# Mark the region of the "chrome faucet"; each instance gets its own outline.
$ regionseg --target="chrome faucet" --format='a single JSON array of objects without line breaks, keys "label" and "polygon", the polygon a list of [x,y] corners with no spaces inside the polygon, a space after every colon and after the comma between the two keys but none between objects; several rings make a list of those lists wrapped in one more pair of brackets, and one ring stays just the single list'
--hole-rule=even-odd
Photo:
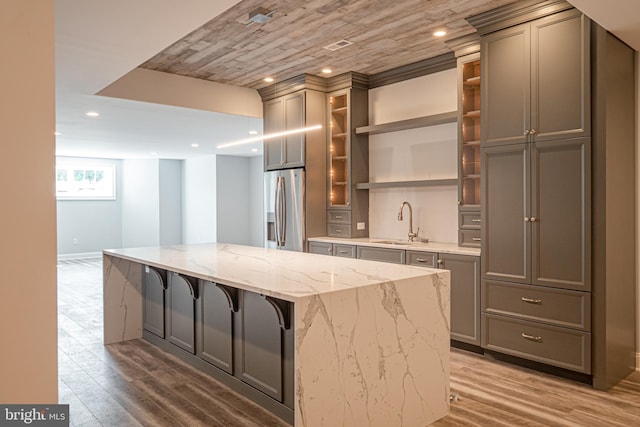
[{"label": "chrome faucet", "polygon": [[409,202],[405,201],[401,204],[397,217],[399,222],[403,220],[403,209],[405,205],[407,205],[409,209],[409,215],[410,213],[409,222],[409,227],[408,240],[412,243],[417,235],[418,234],[413,232],[412,221],[413,223],[412,216],[412,208]]}]

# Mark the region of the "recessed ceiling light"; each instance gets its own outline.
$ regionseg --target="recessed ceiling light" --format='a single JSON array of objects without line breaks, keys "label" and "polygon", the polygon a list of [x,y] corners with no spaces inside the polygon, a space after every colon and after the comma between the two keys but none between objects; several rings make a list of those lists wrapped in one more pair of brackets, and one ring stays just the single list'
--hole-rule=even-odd
[{"label": "recessed ceiling light", "polygon": [[446,31],[442,30],[438,30],[433,33],[434,36],[438,37],[442,37],[446,35],[447,34]]},{"label": "recessed ceiling light", "polygon": [[199,144],[195,143],[191,144],[191,146],[195,148],[199,147]]},{"label": "recessed ceiling light", "polygon": [[98,117],[100,114],[98,112],[94,111],[89,111],[85,113],[86,116],[93,117]]},{"label": "recessed ceiling light", "polygon": [[251,130],[247,133],[249,133],[249,135],[257,135],[258,133],[259,132],[255,130]]},{"label": "recessed ceiling light", "polygon": [[264,77],[264,81],[270,83],[274,81],[274,78],[270,77],[266,77],[265,79]]},{"label": "recessed ceiling light", "polygon": [[253,148],[252,150],[251,148],[251,152],[258,152],[258,149],[257,148]]},{"label": "recessed ceiling light", "polygon": [[323,68],[321,71],[323,72],[321,73],[328,74],[332,73],[332,70],[329,68]]}]

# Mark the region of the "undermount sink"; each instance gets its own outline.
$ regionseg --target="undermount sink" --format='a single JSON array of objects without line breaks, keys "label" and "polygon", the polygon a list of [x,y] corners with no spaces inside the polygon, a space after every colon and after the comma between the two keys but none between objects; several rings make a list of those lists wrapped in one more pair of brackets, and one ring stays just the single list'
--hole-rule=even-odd
[{"label": "undermount sink", "polygon": [[417,242],[403,241],[402,241],[382,240],[378,241],[371,242],[374,243],[382,244],[401,245],[409,245],[414,244]]}]

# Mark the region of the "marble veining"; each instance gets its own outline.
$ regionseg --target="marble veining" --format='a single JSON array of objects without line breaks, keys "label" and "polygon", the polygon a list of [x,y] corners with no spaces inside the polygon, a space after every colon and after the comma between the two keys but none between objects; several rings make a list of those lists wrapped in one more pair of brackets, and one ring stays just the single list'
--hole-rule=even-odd
[{"label": "marble veining", "polygon": [[212,243],[208,244],[105,250],[105,254],[156,267],[173,271],[294,302],[307,296],[343,290],[361,286],[395,281],[419,276],[438,271],[423,268],[352,259],[237,245]]},{"label": "marble veining", "polygon": [[296,426],[425,426],[449,412],[449,322],[448,271],[435,275],[408,279],[307,297],[297,302],[295,311],[296,321]]}]

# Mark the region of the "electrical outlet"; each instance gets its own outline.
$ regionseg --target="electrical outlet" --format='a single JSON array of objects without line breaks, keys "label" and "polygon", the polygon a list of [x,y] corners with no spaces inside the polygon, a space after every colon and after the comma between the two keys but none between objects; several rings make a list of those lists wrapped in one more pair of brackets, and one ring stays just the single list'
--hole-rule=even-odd
[{"label": "electrical outlet", "polygon": [[365,222],[358,222],[357,225],[357,230],[365,230]]},{"label": "electrical outlet", "polygon": [[72,240],[72,244],[78,244],[78,238],[73,238]]}]

